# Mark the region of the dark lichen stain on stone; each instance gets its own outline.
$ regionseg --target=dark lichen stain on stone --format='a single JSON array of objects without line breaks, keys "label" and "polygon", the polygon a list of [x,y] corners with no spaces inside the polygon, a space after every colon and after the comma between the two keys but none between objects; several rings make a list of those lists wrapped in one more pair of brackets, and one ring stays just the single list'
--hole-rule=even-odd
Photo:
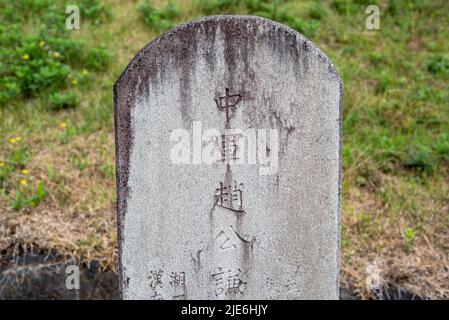
[{"label": "dark lichen stain on stone", "polygon": [[191,254],[192,261],[194,266],[194,270],[197,272],[201,269],[202,265],[201,264],[201,257],[202,249],[196,252],[196,256],[195,256]]},{"label": "dark lichen stain on stone", "polygon": [[183,126],[187,128],[191,127],[193,115],[192,112],[192,94],[191,85],[193,81],[191,75],[195,72],[195,68],[197,64],[196,58],[198,38],[196,32],[185,32],[188,30],[184,30],[184,35],[180,35],[180,42],[178,39],[178,55],[175,60],[175,67],[181,71],[180,89],[181,114],[183,122]]},{"label": "dark lichen stain on stone", "polygon": [[128,287],[129,286],[130,278],[127,276],[125,280],[125,286]]}]

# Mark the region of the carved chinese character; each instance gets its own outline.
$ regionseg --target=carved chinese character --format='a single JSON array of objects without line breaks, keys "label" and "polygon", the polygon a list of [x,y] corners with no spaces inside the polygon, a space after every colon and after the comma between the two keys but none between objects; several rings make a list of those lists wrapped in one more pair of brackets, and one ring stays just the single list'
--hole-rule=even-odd
[{"label": "carved chinese character", "polygon": [[238,293],[242,294],[245,288],[247,283],[243,281],[240,277],[241,273],[241,268],[240,270],[239,268],[234,271],[228,270],[227,279],[227,283],[226,287],[228,292],[233,294],[237,294]]},{"label": "carved chinese character", "polygon": [[241,279],[241,275],[242,271],[238,267],[235,271],[230,269],[225,273],[221,267],[218,267],[216,272],[212,274],[212,278],[214,282],[215,292],[215,296],[219,297],[218,296],[230,294],[243,294],[247,284],[247,282],[245,282]]},{"label": "carved chinese character", "polygon": [[163,300],[162,296],[161,294],[156,292],[155,290],[153,294],[153,295],[150,296],[151,300]]},{"label": "carved chinese character", "polygon": [[229,88],[225,88],[225,96],[222,96],[217,99],[215,99],[215,101],[219,110],[225,110],[226,114],[226,124],[229,125],[230,115],[230,110],[234,111],[238,103],[241,101],[242,97],[240,94],[236,94],[232,95],[229,94]]},{"label": "carved chinese character", "polygon": [[243,185],[242,183],[238,185],[236,181],[234,181],[234,186],[228,185],[230,186],[226,186],[220,181],[220,187],[216,189],[216,192],[214,196],[214,201],[215,205],[221,206],[221,207],[232,210],[236,212],[243,212],[243,196],[242,189]]},{"label": "carved chinese character", "polygon": [[221,230],[216,237],[215,240],[218,240],[220,245],[219,248],[223,250],[228,249],[232,249],[230,248],[236,249],[236,245],[233,243],[228,235],[225,231]]},{"label": "carved chinese character", "polygon": [[177,287],[180,285],[184,285],[185,283],[185,272],[171,272],[170,278],[170,282],[169,282],[172,287]]},{"label": "carved chinese character", "polygon": [[224,293],[225,289],[225,284],[223,278],[224,272],[223,272],[221,267],[218,267],[216,273],[212,274],[212,277],[214,281],[215,292],[215,296],[219,296]]},{"label": "carved chinese character", "polygon": [[223,163],[229,163],[238,159],[237,153],[238,149],[238,145],[237,143],[238,139],[242,137],[242,134],[229,134],[229,133],[221,136],[221,152],[222,156],[221,161]]},{"label": "carved chinese character", "polygon": [[148,277],[150,281],[150,286],[152,289],[156,289],[158,287],[162,288],[162,278],[163,270],[159,270],[154,270],[150,271],[150,276]]}]

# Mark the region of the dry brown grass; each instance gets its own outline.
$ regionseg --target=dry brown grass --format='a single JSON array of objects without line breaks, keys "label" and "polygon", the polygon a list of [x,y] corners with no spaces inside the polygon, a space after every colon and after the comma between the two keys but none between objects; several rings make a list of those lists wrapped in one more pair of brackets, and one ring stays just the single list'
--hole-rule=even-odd
[{"label": "dry brown grass", "polygon": [[[27,167],[33,180],[42,180],[50,193],[39,206],[35,208],[26,207],[19,211],[9,208],[7,202],[2,202],[0,220],[0,251],[5,250],[10,247],[27,246],[33,246],[43,249],[53,249],[63,254],[75,257],[80,261],[88,262],[93,259],[99,260],[103,266],[115,269],[115,257],[116,235],[115,185],[113,174],[100,168],[113,168],[114,155],[110,152],[114,149],[112,133],[99,132],[88,137],[76,136],[69,144],[41,144],[34,140],[30,145],[41,146],[41,150],[34,150],[35,155]],[[72,160],[81,155],[87,160],[88,164],[84,170],[80,170]],[[54,163],[55,178],[50,180],[47,172],[49,163]],[[52,136],[52,132],[48,132],[46,136]]]},{"label": "dry brown grass", "polygon": [[[369,266],[376,265],[380,273],[381,285],[402,287],[422,297],[436,299],[449,298],[449,267],[448,254],[449,244],[448,213],[449,208],[447,198],[449,191],[447,183],[447,177],[435,177],[428,183],[433,186],[419,185],[411,186],[406,178],[392,175],[384,175],[381,179],[379,189],[383,188],[395,197],[384,199],[378,195],[379,191],[351,186],[345,193],[345,200],[344,211],[342,215],[342,230],[343,228],[341,263],[342,267],[341,280],[342,285],[350,287],[363,298],[375,298],[374,292],[367,287],[366,282],[369,272]],[[407,240],[405,236],[407,228],[413,228],[416,234],[413,240]],[[419,205],[418,209],[414,213],[413,206],[406,205],[409,198],[414,198]]]}]

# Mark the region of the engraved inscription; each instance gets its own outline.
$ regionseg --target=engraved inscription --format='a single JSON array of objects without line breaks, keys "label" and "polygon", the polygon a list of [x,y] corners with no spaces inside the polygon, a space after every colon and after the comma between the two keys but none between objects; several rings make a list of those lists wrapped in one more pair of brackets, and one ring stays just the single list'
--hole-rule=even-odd
[{"label": "engraved inscription", "polygon": [[150,296],[151,300],[163,300],[162,295],[159,293],[155,291],[154,291],[152,295]]},{"label": "engraved inscription", "polygon": [[152,294],[150,295],[150,299],[155,300],[173,299],[178,300],[182,300],[186,299],[186,279],[184,270],[180,272],[174,271],[169,273],[165,273],[163,269],[158,269],[154,270],[151,270],[148,277],[149,285],[152,290]]},{"label": "engraved inscription", "polygon": [[225,272],[222,267],[218,267],[212,275],[216,297],[240,294],[243,294],[247,284],[247,282],[243,281],[241,277],[242,273],[240,268],[233,269],[229,269]]},{"label": "engraved inscription", "polygon": [[215,99],[218,109],[226,113],[226,123],[225,121],[226,134],[221,135],[221,162],[226,164],[226,172],[223,180],[219,181],[219,185],[216,189],[213,197],[214,201],[213,209],[219,207],[226,210],[213,219],[213,231],[215,235],[214,241],[214,265],[211,274],[213,289],[213,294],[218,299],[234,298],[243,294],[247,285],[247,280],[243,278],[247,266],[241,263],[246,259],[242,255],[245,251],[246,243],[241,243],[245,241],[237,232],[238,221],[244,213],[243,192],[244,185],[233,179],[233,174],[231,168],[231,164],[235,164],[238,158],[239,144],[242,134],[227,133],[231,130],[230,120],[236,109],[238,104],[242,99],[242,95],[238,94],[230,94],[229,88],[225,88],[225,96]]},{"label": "engraved inscription", "polygon": [[237,155],[238,149],[238,142],[237,144],[238,139],[242,138],[244,136],[241,134],[225,134],[221,135],[221,149],[220,149],[222,157],[221,158],[221,162],[224,163],[230,163],[239,159]]},{"label": "engraved inscription", "polygon": [[174,287],[177,287],[181,285],[185,285],[185,272],[171,272],[170,279],[170,285]]},{"label": "engraved inscription", "polygon": [[225,185],[223,182],[219,182],[220,186],[215,191],[214,200],[214,204],[219,206],[233,211],[239,213],[244,212],[243,205],[243,191],[242,193],[243,183],[238,184],[234,179],[234,185]]},{"label": "engraved inscription", "polygon": [[224,110],[226,114],[226,126],[228,129],[230,118],[230,112],[231,112],[235,111],[237,104],[241,101],[242,97],[240,94],[236,94],[230,95],[229,92],[229,88],[225,88],[225,96],[222,96],[217,99],[215,99],[216,104],[219,110],[223,111]]},{"label": "engraved inscription", "polygon": [[219,240],[218,243],[220,244],[219,247],[221,250],[232,249],[236,249],[236,245],[232,242],[229,236],[222,230],[219,233],[215,239],[215,240]]},{"label": "engraved inscription", "polygon": [[161,269],[157,270],[154,270],[150,271],[150,276],[148,277],[150,281],[150,287],[154,290],[158,287],[162,288],[162,280],[163,270],[159,270]]}]

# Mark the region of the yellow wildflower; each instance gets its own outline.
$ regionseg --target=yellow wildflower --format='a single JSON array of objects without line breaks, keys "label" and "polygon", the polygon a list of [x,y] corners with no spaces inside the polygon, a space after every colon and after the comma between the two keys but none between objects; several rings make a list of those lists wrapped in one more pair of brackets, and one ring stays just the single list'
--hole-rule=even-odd
[{"label": "yellow wildflower", "polygon": [[39,45],[41,48],[44,47],[45,43],[45,41],[40,41]]},{"label": "yellow wildflower", "polygon": [[17,142],[21,141],[21,137],[12,137],[14,138],[10,138],[9,141],[11,144],[17,143]]},{"label": "yellow wildflower", "polygon": [[72,84],[74,85],[78,85],[76,84],[78,83],[76,79],[74,79],[73,81],[72,79]]},{"label": "yellow wildflower", "polygon": [[20,184],[23,185],[27,185],[28,184],[27,180],[24,179],[20,181]]},{"label": "yellow wildflower", "polygon": [[67,123],[63,122],[62,123],[61,122],[59,126],[61,127],[59,128],[66,128],[67,127]]},{"label": "yellow wildflower", "polygon": [[24,169],[23,168],[22,173],[27,175],[28,173],[29,175],[29,170],[28,169]]},{"label": "yellow wildflower", "polygon": [[5,166],[4,162],[0,162],[0,167],[4,167]]},{"label": "yellow wildflower", "polygon": [[31,57],[27,54],[24,54],[22,58],[25,60],[27,60]]}]

